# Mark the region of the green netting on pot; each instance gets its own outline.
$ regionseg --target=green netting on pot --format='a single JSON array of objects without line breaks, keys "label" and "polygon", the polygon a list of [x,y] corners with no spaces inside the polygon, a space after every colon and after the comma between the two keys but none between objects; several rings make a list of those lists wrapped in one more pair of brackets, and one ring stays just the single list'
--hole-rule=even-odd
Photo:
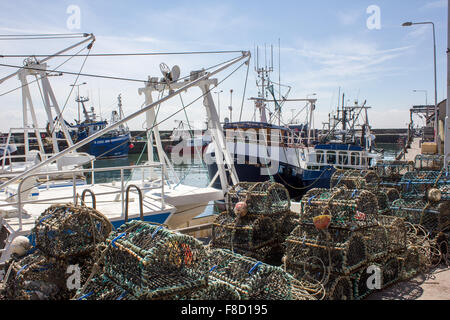
[{"label": "green netting on pot", "polygon": [[394,216],[403,218],[405,221],[415,225],[422,225],[428,232],[433,233],[439,232],[443,228],[449,224],[450,218],[450,214],[444,209],[446,209],[445,205],[426,202],[423,200],[416,200],[401,199],[394,201],[391,207],[391,214]]},{"label": "green netting on pot", "polygon": [[296,225],[296,215],[290,211],[275,215],[252,215],[238,216],[233,213],[223,212],[218,216],[213,224],[211,244],[212,248],[223,248],[238,252],[268,263],[276,260],[280,260],[283,254],[283,248],[281,245]]},{"label": "green netting on pot", "polygon": [[285,265],[287,270],[303,269],[307,269],[314,273],[315,270],[324,272],[324,268],[334,273],[348,274],[357,269],[366,262],[368,258],[367,245],[365,240],[361,233],[355,232],[345,229],[330,228],[327,230],[319,230],[313,225],[302,224],[295,229],[286,241],[286,246]]},{"label": "green netting on pot", "polygon": [[429,189],[434,188],[438,189],[440,192],[440,200],[450,200],[450,177],[448,176],[442,171],[419,171],[409,172],[405,174],[402,178],[400,182],[402,195],[401,194],[402,198],[407,199],[422,199],[426,198],[426,193]]},{"label": "green netting on pot", "polygon": [[[293,287],[297,282],[294,278],[279,267],[269,265],[248,257],[237,254],[225,249],[213,249],[210,254],[210,278],[222,281],[234,287],[238,292],[242,299],[247,300],[290,300],[298,298]],[[313,299],[312,295],[304,298]]]},{"label": "green netting on pot", "polygon": [[63,258],[71,256],[82,255],[90,253],[94,251],[98,243],[105,241],[112,229],[112,225],[106,217],[95,209],[71,204],[64,205],[54,205],[45,210],[36,221],[32,234],[35,239],[37,248],[49,256]]},{"label": "green netting on pot", "polygon": [[348,276],[339,276],[331,280],[325,285],[326,295],[326,300],[353,300],[353,284]]},{"label": "green netting on pot", "polygon": [[376,196],[372,192],[365,190],[351,190],[344,188],[339,188],[335,189],[313,189],[307,192],[301,201],[301,207],[300,222],[303,223],[313,224],[316,217],[323,216],[330,216],[331,220],[329,226],[353,229],[375,225],[377,224],[376,217],[378,214],[378,205]]},{"label": "green netting on pot", "polygon": [[137,300],[132,294],[125,289],[120,286],[113,281],[104,274],[102,274],[97,277],[92,278],[91,280],[83,290],[79,290],[72,300],[133,300]]},{"label": "green netting on pot", "polygon": [[349,189],[358,189],[371,188],[379,185],[380,179],[375,171],[371,170],[355,170],[339,169],[334,172],[331,179],[330,187],[333,188],[345,186]]},{"label": "green netting on pot", "polygon": [[397,183],[401,181],[402,176],[406,173],[414,170],[414,162],[410,161],[392,161],[385,160],[381,161],[378,161],[375,167],[376,174],[382,179],[381,185],[390,186],[396,186]]},{"label": "green netting on pot", "polygon": [[231,211],[233,211],[238,203],[245,203],[249,215],[257,214],[258,215],[268,215],[286,212],[286,211],[290,210],[290,198],[287,189],[281,184],[265,181],[267,182],[248,183],[246,182],[237,184],[232,187],[227,194],[227,202]]},{"label": "green netting on pot", "polygon": [[207,254],[202,243],[195,238],[168,230],[161,226],[153,225],[140,221],[130,221],[120,227],[118,231],[111,234],[107,241],[110,246],[107,251],[104,258],[104,270],[107,275],[122,287],[128,290],[137,298],[152,299],[162,299],[181,294],[185,294],[206,286],[207,282],[208,269]]},{"label": "green netting on pot", "polygon": [[235,288],[235,286],[218,279],[210,279],[208,282],[208,287],[197,291],[185,298],[188,300],[241,300],[241,297],[239,293]]},{"label": "green netting on pot", "polygon": [[93,267],[93,261],[91,257],[80,257],[69,259],[60,259],[50,258],[38,250],[37,250],[18,260],[11,260],[7,262],[7,276],[5,285],[7,298],[11,300],[63,300],[68,299],[76,292],[76,288],[69,287],[68,281],[70,280],[71,272],[70,266],[76,267],[79,272],[79,284],[82,285],[87,279]]}]

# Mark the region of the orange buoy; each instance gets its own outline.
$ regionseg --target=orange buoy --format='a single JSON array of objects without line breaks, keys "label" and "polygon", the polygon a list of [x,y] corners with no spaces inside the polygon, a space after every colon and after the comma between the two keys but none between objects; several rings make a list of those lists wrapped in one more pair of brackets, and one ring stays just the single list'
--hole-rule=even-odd
[{"label": "orange buoy", "polygon": [[331,221],[331,215],[321,215],[313,218],[313,222],[316,228],[320,230],[322,230],[327,229]]}]

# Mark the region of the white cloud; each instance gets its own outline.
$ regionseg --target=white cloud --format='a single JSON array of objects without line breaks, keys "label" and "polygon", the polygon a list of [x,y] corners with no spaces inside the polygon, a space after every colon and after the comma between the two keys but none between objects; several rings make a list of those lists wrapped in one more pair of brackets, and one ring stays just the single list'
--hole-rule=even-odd
[{"label": "white cloud", "polygon": [[443,8],[447,8],[448,4],[448,0],[439,0],[435,1],[429,2],[428,3],[424,5],[421,9],[432,9]]},{"label": "white cloud", "polygon": [[360,10],[352,10],[350,11],[340,11],[336,13],[338,20],[342,25],[347,26],[354,25],[358,20],[361,16],[362,14]]}]

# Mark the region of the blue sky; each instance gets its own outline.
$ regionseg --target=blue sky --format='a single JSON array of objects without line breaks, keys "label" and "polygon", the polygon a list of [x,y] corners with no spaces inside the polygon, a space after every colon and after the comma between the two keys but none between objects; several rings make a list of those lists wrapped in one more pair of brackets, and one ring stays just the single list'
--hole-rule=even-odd
[{"label": "blue sky", "polygon": [[[428,103],[434,103],[432,30],[430,25],[401,27],[404,21],[433,21],[436,26],[438,81],[438,101],[445,99],[447,19],[447,0],[411,0],[377,1],[354,0],[280,1],[112,1],[28,1],[18,0],[0,2],[0,34],[11,34],[70,32],[93,32],[97,40],[91,53],[120,52],[154,52],[222,50],[250,50],[254,53],[254,46],[275,45],[275,71],[272,75],[274,81],[278,81],[278,38],[281,42],[281,82],[292,87],[289,98],[303,98],[312,93],[317,93],[316,127],[320,127],[330,111],[337,106],[339,86],[350,101],[357,99],[374,108],[368,113],[374,128],[406,127],[411,105],[425,103],[425,94],[413,90],[428,90]],[[89,58],[82,72],[145,79],[150,75],[160,76],[158,65],[162,62],[180,65],[183,76],[193,70],[210,66],[235,56],[236,55],[132,57],[120,58]],[[94,106],[101,109],[102,115],[108,117],[119,93],[123,95],[125,113],[134,112],[143,102],[143,97],[136,93],[141,84],[88,78],[80,78],[89,84],[82,89],[82,94],[89,95]],[[48,54],[74,43],[73,39],[66,40],[24,41],[0,41],[0,54]],[[3,106],[8,106],[0,119],[0,131],[21,123],[21,101],[20,90],[6,95],[1,94],[20,85],[17,79],[11,79],[0,85],[0,100]],[[233,89],[233,104],[235,115],[240,110],[246,71],[243,67],[218,88],[224,91],[220,97],[223,115],[230,100],[229,90]],[[69,84],[74,82],[73,75],[51,79],[59,103],[63,106],[70,92]],[[253,112],[252,102],[246,99],[256,94],[254,65],[252,60],[242,119],[251,119]],[[70,17],[66,12],[69,5],[77,5],[81,11],[81,30],[68,30],[66,21]],[[369,31],[366,22],[370,15],[365,10],[372,5],[379,6],[381,15],[381,29]],[[199,103],[189,106],[190,121],[197,121],[199,127],[205,116],[204,107]],[[37,87],[31,87],[39,118],[45,119]],[[76,108],[72,95],[64,113],[69,120],[75,118]],[[160,114],[168,115],[180,107],[179,99],[165,105]],[[60,69],[70,71],[78,71],[83,60],[78,57]],[[289,104],[285,106],[285,119],[289,118],[292,109],[299,109],[302,105]],[[179,114],[161,127],[170,129],[175,126],[174,120],[185,120]],[[2,63],[21,64],[23,59],[4,58]],[[134,129],[141,129],[143,119],[138,119],[129,124]],[[13,69],[0,67],[0,77],[9,74]],[[194,99],[199,92],[187,93],[185,102]],[[54,59],[49,66],[57,66],[61,60]]]}]

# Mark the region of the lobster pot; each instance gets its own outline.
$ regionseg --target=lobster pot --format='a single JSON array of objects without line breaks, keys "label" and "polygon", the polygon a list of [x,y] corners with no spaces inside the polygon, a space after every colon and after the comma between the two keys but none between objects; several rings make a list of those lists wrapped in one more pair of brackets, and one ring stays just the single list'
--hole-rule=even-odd
[{"label": "lobster pot", "polygon": [[191,300],[241,300],[241,296],[234,286],[221,280],[216,279],[212,279],[208,281],[208,287],[195,292],[191,295],[184,299]]},{"label": "lobster pot", "polygon": [[187,293],[205,287],[207,283],[207,272],[208,268],[207,255],[201,242],[192,237],[173,232],[158,226],[135,220],[122,225],[117,232],[111,234],[107,241],[109,247],[104,258],[104,268],[106,275],[139,299],[159,299],[168,298],[181,293]]},{"label": "lobster pot", "polygon": [[219,215],[213,225],[212,234],[211,246],[215,248],[220,248],[229,249],[234,251],[254,258],[267,263],[275,264],[279,264],[284,253],[284,249],[281,245],[296,225],[296,215],[290,211],[276,215],[267,216],[257,215],[247,215],[243,217],[238,217],[225,212]]},{"label": "lobster pot", "polygon": [[[296,283],[295,279],[280,268],[263,263],[251,258],[237,254],[225,249],[213,249],[210,254],[210,279],[222,281],[234,287],[237,291],[243,300],[291,300],[297,297],[293,288],[293,283]],[[314,299],[310,296],[303,296],[304,299]]]},{"label": "lobster pot", "polygon": [[403,261],[403,266],[401,276],[403,280],[409,279],[415,276],[422,271],[424,260],[423,254],[418,247],[409,247],[401,257]]},{"label": "lobster pot", "polygon": [[415,157],[415,168],[419,170],[432,170],[437,171],[441,169],[443,167],[444,163],[444,156],[442,155],[426,155],[420,154]]},{"label": "lobster pot", "polygon": [[310,224],[314,223],[314,218],[323,215],[331,215],[331,220],[330,226],[335,227],[354,229],[357,228],[371,226],[377,224],[376,217],[378,213],[378,205],[376,196],[372,192],[365,190],[351,190],[343,188],[339,189],[313,189],[307,192],[301,201],[302,208],[300,218],[300,222]]},{"label": "lobster pot", "polygon": [[312,273],[323,273],[327,270],[331,270],[331,272],[345,275],[351,273],[365,263],[368,257],[366,241],[360,232],[354,232],[344,229],[339,229],[335,228],[326,230],[318,230],[312,225],[303,224],[295,228],[291,235],[286,241],[286,254],[284,258],[286,269],[295,273],[300,274],[298,270],[306,270]]},{"label": "lobster pot", "polygon": [[441,196],[441,200],[450,200],[450,178],[440,171],[415,171],[406,173],[402,178],[400,182],[402,195],[402,198],[409,199],[420,199],[424,198],[426,193],[428,189],[432,188],[436,188],[440,190]]},{"label": "lobster pot", "polygon": [[351,281],[349,276],[338,276],[338,277],[330,279],[325,285],[326,296],[325,299],[328,300],[336,300],[340,301],[345,300],[353,300],[353,284]]},{"label": "lobster pot", "polygon": [[384,229],[387,237],[387,252],[391,253],[400,252],[406,250],[408,241],[407,240],[407,235],[408,229],[404,219],[397,217],[381,215],[378,218],[380,225],[380,227]]},{"label": "lobster pot", "polygon": [[76,289],[69,289],[68,282],[71,274],[69,266],[78,266],[80,273],[80,285],[83,285],[87,279],[93,267],[93,260],[88,258],[79,259],[55,260],[51,260],[41,252],[37,250],[18,260],[9,260],[6,270],[11,269],[6,284],[6,288],[7,298],[13,300],[60,300],[69,299],[76,291]]},{"label": "lobster pot", "polygon": [[369,188],[377,186],[380,181],[380,179],[375,171],[369,170],[348,170],[340,169],[336,170],[331,179],[330,186],[332,188],[345,186],[349,189],[360,189]]},{"label": "lobster pot", "polygon": [[445,210],[445,205],[438,205],[426,202],[422,200],[415,201],[400,199],[393,203],[391,207],[392,215],[394,216],[403,218],[406,222],[423,226],[428,232],[434,233],[438,232],[449,225],[450,217],[450,213]]},{"label": "lobster pot", "polygon": [[265,246],[271,245],[277,242],[276,223],[271,217],[260,216],[256,218],[248,216],[241,218],[232,218],[226,213],[219,215],[213,225],[212,236],[212,247],[233,248],[238,248],[250,251],[259,249]]},{"label": "lobster pot", "polygon": [[395,188],[380,188],[379,190],[387,195],[389,203],[389,205],[393,203],[396,200],[400,199],[400,192]]},{"label": "lobster pot", "polygon": [[126,290],[117,284],[112,280],[103,274],[99,276],[91,279],[91,280],[83,290],[79,290],[72,300],[136,300],[136,298]]},{"label": "lobster pot", "polygon": [[394,255],[392,255],[385,258],[381,269],[382,279],[382,287],[383,289],[397,282],[401,279],[402,273],[402,268],[401,259]]},{"label": "lobster pot", "polygon": [[247,205],[247,209],[249,214],[269,215],[272,214],[282,213],[290,210],[290,197],[286,188],[280,184],[268,181],[264,182],[250,183],[247,182],[236,184],[230,190],[227,195],[227,201],[232,211],[238,202],[245,202]]},{"label": "lobster pot", "polygon": [[93,252],[98,243],[105,241],[112,229],[112,225],[106,217],[96,210],[88,207],[67,204],[65,205],[54,205],[45,210],[36,221],[32,234],[36,242],[36,247],[48,256],[63,258],[72,256],[83,255]]},{"label": "lobster pot", "polygon": [[382,161],[378,161],[375,167],[375,171],[380,179],[382,180],[382,185],[394,185],[399,182],[404,174],[408,172],[414,171],[414,162],[410,161],[388,161],[384,160]]},{"label": "lobster pot", "polygon": [[389,212],[390,210],[390,202],[388,196],[385,192],[378,189],[374,189],[376,190],[371,190],[375,195],[377,197],[378,209],[379,209],[378,213],[381,214],[385,214]]},{"label": "lobster pot", "polygon": [[[351,275],[352,279],[353,287],[353,296],[355,300],[362,300],[377,290],[373,270],[368,270],[369,264],[378,270],[382,270],[382,265],[378,262],[372,262],[362,267],[357,271]],[[381,282],[382,278],[381,276],[378,280]]]},{"label": "lobster pot", "polygon": [[388,229],[382,225],[378,225],[365,229],[363,236],[366,241],[367,247],[368,260],[374,260],[384,256],[388,254],[390,246],[389,239],[390,235]]}]

